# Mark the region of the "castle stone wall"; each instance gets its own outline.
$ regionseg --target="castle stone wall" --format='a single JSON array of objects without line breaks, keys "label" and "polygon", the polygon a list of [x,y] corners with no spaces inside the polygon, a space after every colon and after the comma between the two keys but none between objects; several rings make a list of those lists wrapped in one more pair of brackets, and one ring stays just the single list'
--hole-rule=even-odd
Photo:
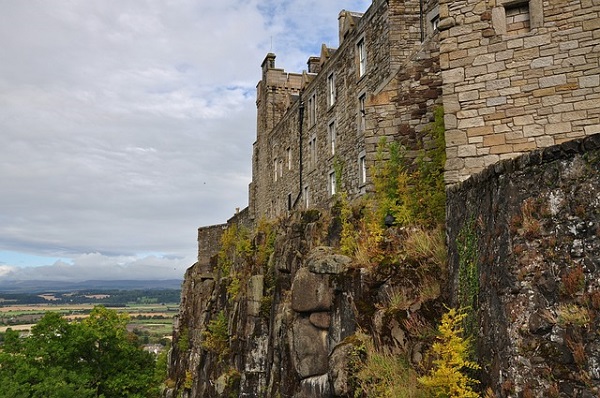
[{"label": "castle stone wall", "polygon": [[[368,191],[370,184],[370,169],[374,162],[378,144],[382,138],[399,141],[410,150],[421,144],[423,128],[431,121],[433,109],[441,93],[437,39],[420,9],[419,1],[375,1],[363,15],[344,11],[340,12],[340,36],[343,40],[337,50],[323,46],[319,59],[312,56],[309,60],[309,73],[302,73],[300,90],[290,92],[290,76],[297,76],[275,68],[274,55],[268,55],[263,66],[263,79],[258,86],[258,132],[253,154],[253,180],[250,186],[250,208],[254,218],[273,218],[294,209],[317,207],[325,208],[331,205],[336,185],[354,198]],[[360,43],[364,44],[366,54],[365,73],[360,74]],[[268,114],[272,109],[287,110],[276,117]],[[434,10],[435,2],[426,2],[425,10]],[[330,93],[332,77],[335,85],[334,102]],[[287,91],[289,95],[276,97],[273,93],[282,93]],[[271,130],[268,119],[276,122]]]},{"label": "castle stone wall", "polygon": [[440,62],[442,69],[447,151],[446,181],[451,184],[464,179],[499,160],[600,132],[600,2],[596,0],[531,0],[527,2],[466,0],[453,1],[440,0]]}]

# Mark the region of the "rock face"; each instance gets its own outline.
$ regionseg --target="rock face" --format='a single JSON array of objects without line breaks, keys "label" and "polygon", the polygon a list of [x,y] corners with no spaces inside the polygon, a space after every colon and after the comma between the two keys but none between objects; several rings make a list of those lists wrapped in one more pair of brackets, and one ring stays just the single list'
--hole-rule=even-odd
[{"label": "rock face", "polygon": [[[215,258],[211,265],[215,272],[207,273],[207,267],[195,265],[187,271],[182,293],[182,304],[170,360],[169,374],[172,386],[165,394],[186,397],[329,397],[353,397],[354,392],[348,367],[349,363],[356,355],[352,337],[359,327],[369,331],[377,319],[376,335],[379,342],[393,346],[408,351],[418,345],[406,336],[410,333],[392,314],[381,310],[388,299],[386,291],[414,281],[402,273],[391,270],[379,274],[366,272],[353,265],[350,259],[322,243],[336,244],[336,233],[320,212],[311,211],[295,214],[279,227],[268,262],[259,265],[258,255],[251,258],[233,254],[228,261],[231,276],[221,275]],[[228,327],[227,347],[220,351],[214,350],[212,326],[221,312],[227,313]],[[434,313],[439,307],[433,299],[422,307]],[[252,245],[257,248],[267,240],[259,232]],[[420,307],[401,312],[400,318],[421,312]]]},{"label": "rock face", "polygon": [[574,141],[501,163],[449,191],[447,208],[450,266],[454,273],[454,297],[461,297],[461,270],[472,260],[477,269],[477,309],[478,353],[481,363],[485,365],[485,384],[490,384],[497,396],[560,397],[595,397],[600,389],[600,336],[598,332],[600,322],[600,134],[583,140]]},{"label": "rock face", "polygon": [[[358,330],[367,331],[375,345],[386,352],[402,356],[416,366],[426,360],[427,341],[423,341],[443,310],[442,301],[456,306],[472,306],[470,329],[475,334],[477,355],[482,368],[482,385],[491,388],[496,397],[597,397],[600,390],[600,276],[600,134],[501,163],[448,190],[446,234],[448,240],[449,284],[439,270],[429,270],[426,257],[412,263],[402,256],[385,257],[376,267],[362,267],[333,250],[340,241],[335,216],[315,211],[295,213],[275,226],[271,233],[257,232],[252,242],[236,242],[221,260],[191,267],[186,274],[169,367],[170,387],[164,397],[354,397]],[[392,247],[406,239],[406,230],[392,227],[385,232],[384,243]],[[439,280],[438,293],[424,298],[424,281]],[[219,322],[224,314],[227,332]]]}]

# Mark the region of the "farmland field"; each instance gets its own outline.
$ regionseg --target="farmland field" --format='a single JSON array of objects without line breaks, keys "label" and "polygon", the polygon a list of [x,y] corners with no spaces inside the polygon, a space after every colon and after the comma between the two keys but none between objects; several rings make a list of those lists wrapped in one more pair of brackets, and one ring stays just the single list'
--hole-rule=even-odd
[{"label": "farmland field", "polygon": [[[179,291],[170,292],[145,290],[143,291],[103,291],[83,292],[28,294],[16,295],[0,294],[0,333],[4,333],[8,328],[26,332],[48,312],[58,312],[66,318],[73,321],[87,317],[90,311],[97,305],[103,305],[119,312],[128,313],[130,320],[127,329],[136,334],[144,344],[154,344],[162,342],[171,337],[173,324],[173,318],[179,311]],[[172,302],[163,302],[162,299],[170,299]]]}]

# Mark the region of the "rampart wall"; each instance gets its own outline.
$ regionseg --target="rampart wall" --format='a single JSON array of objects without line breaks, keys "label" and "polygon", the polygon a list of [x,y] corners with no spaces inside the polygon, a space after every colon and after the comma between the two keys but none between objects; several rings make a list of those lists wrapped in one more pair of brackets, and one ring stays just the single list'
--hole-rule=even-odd
[{"label": "rampart wall", "polygon": [[447,190],[447,229],[449,249],[449,267],[453,276],[453,305],[464,306],[465,302],[456,302],[456,298],[468,297],[475,317],[474,332],[477,336],[477,356],[483,367],[483,385],[489,385],[499,397],[529,396],[534,397],[583,397],[596,395],[600,386],[600,335],[596,332],[600,326],[600,170],[600,134],[535,151],[519,157],[502,161]]}]

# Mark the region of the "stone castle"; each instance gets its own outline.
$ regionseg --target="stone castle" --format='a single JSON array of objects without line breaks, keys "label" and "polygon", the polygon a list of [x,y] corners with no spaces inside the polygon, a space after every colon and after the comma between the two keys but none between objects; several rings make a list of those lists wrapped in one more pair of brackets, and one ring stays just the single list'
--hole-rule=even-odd
[{"label": "stone castle", "polygon": [[[307,209],[330,209],[340,188],[353,200],[373,189],[370,172],[377,159],[377,147],[383,138],[402,144],[409,156],[430,143],[427,130],[439,105],[444,107],[446,200],[447,286],[440,287],[446,304],[455,305],[465,266],[473,276],[477,335],[474,348],[481,366],[481,384],[495,397],[595,397],[600,389],[600,214],[600,0],[374,0],[365,13],[339,12],[339,48],[322,47],[320,55],[308,59],[307,71],[292,74],[276,67],[275,54],[267,54],[262,64],[262,78],[257,87],[257,138],[253,148],[249,205],[223,224],[198,229],[198,262],[186,272],[169,365],[170,385],[164,397],[357,397],[348,368],[352,363],[352,344],[359,330],[367,330],[380,345],[420,367],[424,352],[423,342],[413,335],[413,321],[427,321],[436,310],[437,300],[419,301],[395,315],[385,313],[390,292],[415,289],[413,269],[401,259],[378,275],[323,245],[335,246],[335,221]],[[278,219],[271,255],[260,263],[227,251],[232,268],[223,276],[216,259],[223,234],[233,224],[253,229],[263,219]],[[227,318],[227,355],[206,346],[217,315]],[[267,238],[263,231],[254,237],[252,245],[264,246]]]},{"label": "stone castle", "polygon": [[[250,225],[262,218],[270,219],[294,210],[330,207],[336,186],[341,186],[353,199],[370,189],[370,168],[375,160],[378,144],[382,138],[399,142],[410,151],[422,145],[423,131],[432,120],[434,107],[444,105],[446,133],[446,183],[452,185],[504,159],[600,132],[600,4],[595,0],[510,1],[506,0],[419,1],[375,0],[364,14],[342,10],[339,15],[339,46],[336,50],[323,45],[319,57],[309,57],[306,72],[292,73],[276,68],[275,55],[269,52],[262,64],[262,79],[257,86],[257,136],[252,155],[252,181],[249,188],[249,206],[228,221]],[[199,262],[206,265],[216,252],[219,238],[227,224],[199,228]],[[336,161],[341,167],[341,181],[336,182]]]}]

